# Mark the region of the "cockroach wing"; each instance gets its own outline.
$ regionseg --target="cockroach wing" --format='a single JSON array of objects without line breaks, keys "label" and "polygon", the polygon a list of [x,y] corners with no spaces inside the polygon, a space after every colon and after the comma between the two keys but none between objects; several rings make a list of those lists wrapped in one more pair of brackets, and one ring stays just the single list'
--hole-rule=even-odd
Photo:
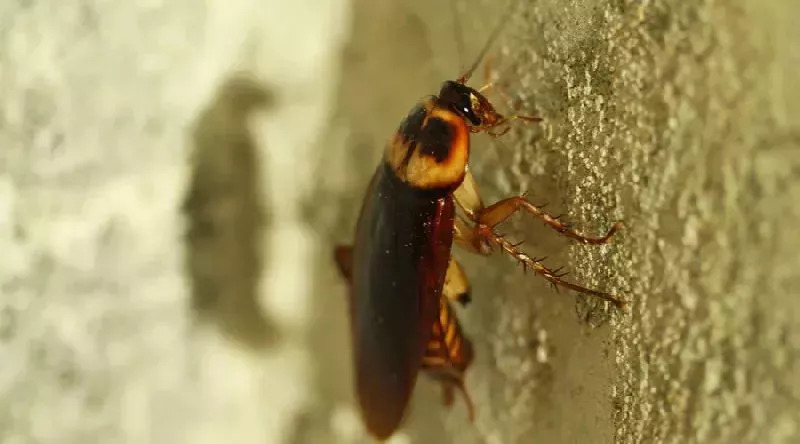
[{"label": "cockroach wing", "polygon": [[378,438],[389,437],[402,422],[422,361],[432,324],[438,315],[438,306],[446,272],[453,238],[454,205],[449,193],[414,189],[398,179],[385,164],[380,164],[368,189],[358,222],[351,266],[352,323],[357,394],[363,417],[370,432]]}]

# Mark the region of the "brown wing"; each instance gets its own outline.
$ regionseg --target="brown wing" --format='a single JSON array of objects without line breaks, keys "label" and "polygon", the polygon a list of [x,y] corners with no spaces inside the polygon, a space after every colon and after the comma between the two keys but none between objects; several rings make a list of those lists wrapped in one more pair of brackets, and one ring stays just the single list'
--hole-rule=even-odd
[{"label": "brown wing", "polygon": [[366,196],[358,223],[350,270],[346,266],[347,250],[339,250],[340,268],[344,274],[350,274],[352,283],[351,324],[353,335],[354,363],[358,401],[368,430],[377,438],[385,438],[391,435],[403,420],[430,334],[430,326],[438,314],[438,301],[441,295],[452,243],[454,204],[448,192],[417,191],[396,178],[386,165],[382,164],[378,169]]}]

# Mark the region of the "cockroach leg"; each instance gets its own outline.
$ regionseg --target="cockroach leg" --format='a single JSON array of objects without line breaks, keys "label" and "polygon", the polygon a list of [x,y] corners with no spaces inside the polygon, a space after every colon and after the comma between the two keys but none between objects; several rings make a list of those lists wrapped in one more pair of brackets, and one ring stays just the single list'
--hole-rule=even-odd
[{"label": "cockroach leg", "polygon": [[571,283],[563,279],[564,274],[549,269],[541,263],[543,259],[532,258],[519,249],[519,243],[515,244],[498,234],[493,228],[521,209],[538,217],[551,227],[564,235],[586,244],[605,244],[623,224],[616,222],[605,235],[600,237],[589,237],[576,232],[554,217],[534,205],[522,196],[502,200],[488,207],[484,207],[475,180],[467,170],[463,183],[454,193],[455,200],[466,216],[476,224],[471,227],[461,220],[456,220],[455,239],[469,251],[485,254],[495,245],[516,259],[523,266],[523,270],[531,269],[545,278],[553,285],[568,288],[578,292],[595,296],[608,301],[621,308],[625,307],[625,302],[615,295],[594,290]]},{"label": "cockroach leg", "polygon": [[510,126],[505,126],[502,130],[498,131],[490,130],[486,131],[488,135],[494,138],[496,138],[504,135],[510,130]]},{"label": "cockroach leg", "polygon": [[489,225],[479,224],[476,228],[477,235],[497,245],[504,251],[518,261],[523,266],[523,270],[529,268],[549,281],[554,287],[559,286],[573,290],[582,293],[594,296],[610,302],[620,309],[624,309],[627,303],[617,296],[609,293],[602,292],[577,285],[562,279],[567,273],[560,273],[560,268],[556,270],[552,270],[546,267],[541,263],[543,259],[532,258],[518,248],[518,244],[514,244],[502,236],[497,234]]},{"label": "cockroach leg", "polygon": [[455,259],[451,257],[446,274],[443,289],[443,295],[449,300],[455,301],[465,307],[471,301],[471,289],[466,275],[460,265]]},{"label": "cockroach leg", "polygon": [[491,254],[491,245],[489,244],[482,238],[476,234],[476,230],[470,225],[459,217],[454,220],[454,242],[467,251],[477,254],[485,256]]},{"label": "cockroach leg", "polygon": [[442,387],[442,404],[446,407],[452,407],[454,400],[454,391],[452,385],[444,384],[443,382]]},{"label": "cockroach leg", "polygon": [[476,182],[468,167],[462,182],[453,193],[455,200],[458,205],[471,220],[476,220],[477,215],[485,208]]},{"label": "cockroach leg", "polygon": [[442,384],[442,401],[444,406],[451,407],[454,401],[454,391],[457,390],[461,392],[464,397],[467,409],[468,417],[470,421],[474,421],[475,412],[474,405],[470,395],[465,386],[463,376],[454,371],[445,364],[440,363],[433,367],[430,367],[429,374],[436,379]]},{"label": "cockroach leg", "polygon": [[542,220],[546,224],[561,234],[585,244],[599,245],[607,243],[616,232],[622,227],[622,223],[617,221],[605,235],[597,237],[584,235],[573,230],[566,224],[555,217],[535,206],[523,196],[518,196],[502,200],[486,208],[478,213],[475,220],[480,224],[493,227],[502,222],[519,210],[523,210]]},{"label": "cockroach leg", "polygon": [[454,193],[455,200],[459,206],[472,221],[493,228],[507,219],[517,211],[523,210],[542,220],[546,224],[563,235],[585,244],[599,245],[607,243],[611,238],[622,226],[621,222],[617,221],[605,235],[597,237],[584,235],[573,230],[566,224],[533,204],[523,196],[518,196],[504,199],[488,207],[484,207],[477,185],[471,173],[467,170],[464,180]]}]

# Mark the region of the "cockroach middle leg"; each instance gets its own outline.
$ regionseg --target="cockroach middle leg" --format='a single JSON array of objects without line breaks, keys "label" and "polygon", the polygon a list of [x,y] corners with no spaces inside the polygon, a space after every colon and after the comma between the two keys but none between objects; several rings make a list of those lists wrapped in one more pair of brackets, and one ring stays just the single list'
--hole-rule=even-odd
[{"label": "cockroach middle leg", "polygon": [[474,220],[484,208],[484,204],[479,191],[478,186],[468,166],[463,180],[459,186],[455,190],[453,195],[458,205],[470,219]]},{"label": "cockroach middle leg", "polygon": [[475,228],[459,217],[454,220],[454,242],[464,249],[475,254],[488,255],[491,253],[491,245],[486,243],[484,239],[477,235]]},{"label": "cockroach middle leg", "polygon": [[455,301],[465,307],[471,301],[471,290],[469,282],[460,264],[451,256],[446,275],[442,293],[444,297],[450,300]]},{"label": "cockroach middle leg", "polygon": [[622,226],[621,222],[617,222],[611,227],[607,233],[601,236],[588,236],[580,233],[572,229],[566,224],[560,221],[558,217],[553,216],[533,204],[523,196],[517,196],[502,200],[484,209],[478,213],[475,221],[483,225],[493,227],[502,222],[515,213],[521,210],[533,215],[561,234],[585,244],[599,245],[607,243],[611,238]]},{"label": "cockroach middle leg", "polygon": [[470,172],[467,170],[463,184],[455,191],[454,195],[457,203],[471,220],[481,225],[485,225],[492,228],[503,222],[516,212],[522,210],[540,219],[548,226],[565,236],[586,244],[598,245],[607,243],[616,232],[622,227],[622,223],[617,221],[604,236],[590,236],[582,234],[572,229],[558,218],[542,210],[542,206],[537,206],[530,202],[524,195],[504,199],[488,207],[484,207],[477,186]]}]

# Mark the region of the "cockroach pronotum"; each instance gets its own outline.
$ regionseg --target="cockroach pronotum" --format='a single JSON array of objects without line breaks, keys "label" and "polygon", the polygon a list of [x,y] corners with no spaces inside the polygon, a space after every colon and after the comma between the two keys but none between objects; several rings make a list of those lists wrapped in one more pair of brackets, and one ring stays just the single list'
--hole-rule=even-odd
[{"label": "cockroach pronotum", "polygon": [[585,244],[605,244],[622,225],[617,221],[604,236],[592,237],[578,233],[521,196],[507,198],[487,207],[483,203],[476,184],[468,168],[470,133],[485,132],[494,136],[504,134],[511,120],[540,121],[537,117],[515,115],[506,117],[497,112],[484,94],[465,85],[501,29],[498,24],[470,68],[456,80],[444,82],[438,94],[427,97],[411,109],[390,141],[366,191],[355,232],[354,245],[335,247],[335,258],[341,273],[349,283],[349,308],[353,345],[356,391],[362,417],[369,432],[376,438],[385,439],[392,435],[402,422],[420,369],[442,383],[445,404],[450,405],[456,390],[464,394],[471,420],[474,408],[464,384],[464,375],[473,358],[471,342],[462,332],[450,302],[466,304],[470,297],[470,286],[460,265],[450,254],[453,242],[471,252],[488,256],[495,246],[555,285],[598,297],[622,308],[624,301],[615,295],[585,288],[562,279],[563,274],[550,269],[496,232],[495,227],[520,209],[534,216],[560,233]]}]

